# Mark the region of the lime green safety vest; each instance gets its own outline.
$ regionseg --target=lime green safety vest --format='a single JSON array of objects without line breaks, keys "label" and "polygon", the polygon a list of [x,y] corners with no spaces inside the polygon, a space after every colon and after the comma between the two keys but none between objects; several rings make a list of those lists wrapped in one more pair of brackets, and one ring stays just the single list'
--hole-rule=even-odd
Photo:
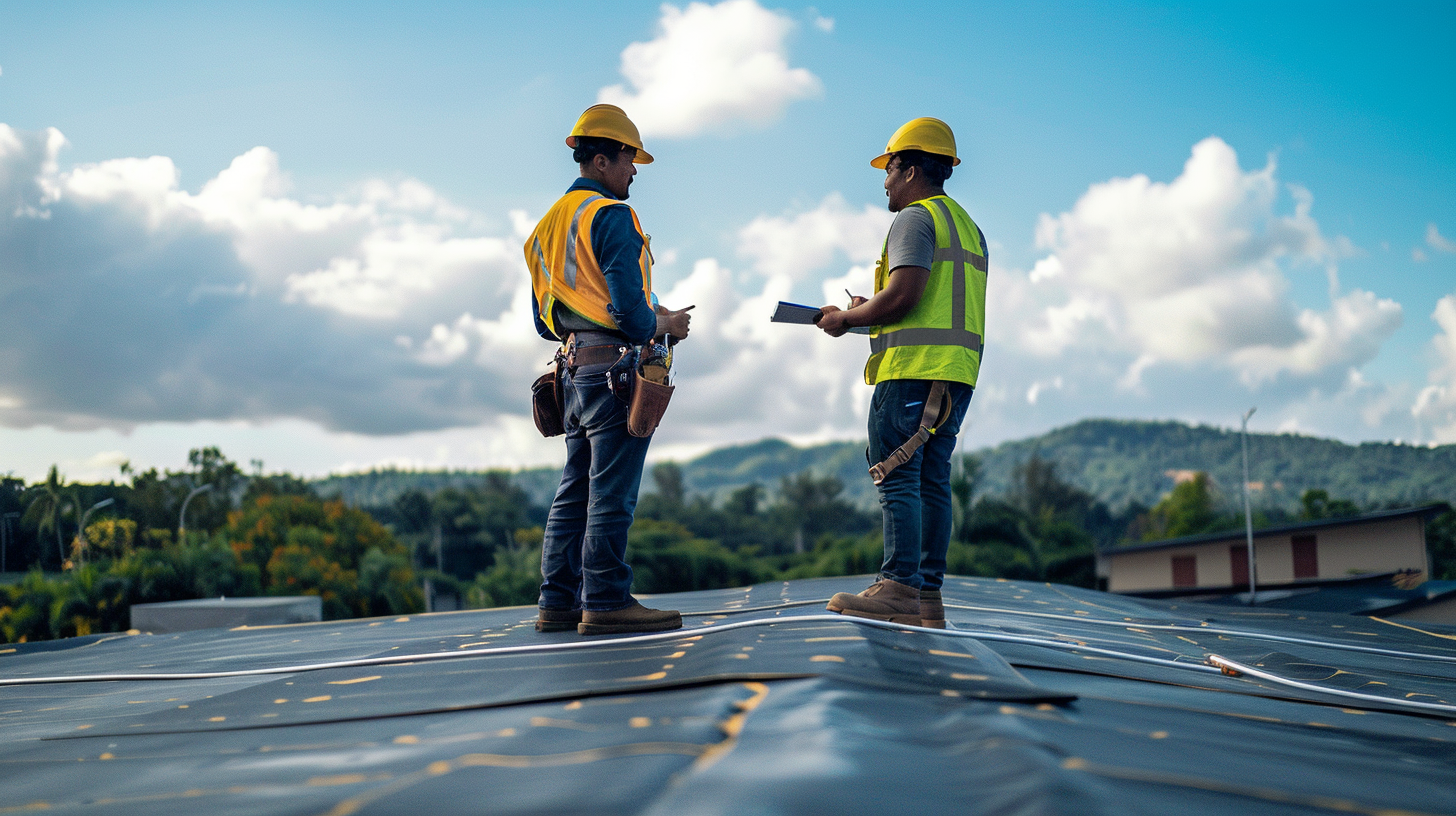
[{"label": "lime green safety vest", "polygon": [[[922,298],[900,322],[875,327],[871,334],[871,355],[864,370],[867,384],[898,379],[918,379],[962,382],[974,386],[977,380],[983,344],[986,280],[988,267],[986,242],[980,229],[957,203],[942,194],[910,204],[927,208],[935,225],[935,248],[928,282]],[[889,281],[888,240],[876,269],[875,293],[882,291]]]}]

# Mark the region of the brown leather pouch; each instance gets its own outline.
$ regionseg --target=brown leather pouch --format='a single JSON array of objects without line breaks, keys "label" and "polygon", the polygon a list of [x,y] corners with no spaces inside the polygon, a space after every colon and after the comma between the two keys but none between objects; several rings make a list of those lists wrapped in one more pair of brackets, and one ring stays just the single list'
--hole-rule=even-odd
[{"label": "brown leather pouch", "polygon": [[666,410],[675,386],[660,384],[643,378],[639,370],[633,373],[635,381],[628,412],[628,432],[635,437],[648,437],[653,434]]},{"label": "brown leather pouch", "polygon": [[560,387],[555,367],[532,383],[532,398],[533,418],[540,433],[547,438],[563,434],[565,430],[564,426]]}]

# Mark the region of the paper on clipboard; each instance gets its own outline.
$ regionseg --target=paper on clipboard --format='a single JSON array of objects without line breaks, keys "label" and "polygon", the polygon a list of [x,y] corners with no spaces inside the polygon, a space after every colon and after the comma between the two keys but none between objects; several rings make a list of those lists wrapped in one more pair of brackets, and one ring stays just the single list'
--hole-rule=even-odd
[{"label": "paper on clipboard", "polygon": [[[814,325],[816,319],[820,313],[820,308],[782,301],[777,304],[776,309],[771,318],[771,322]],[[856,327],[847,330],[851,333],[868,335],[871,330],[867,327]]]}]

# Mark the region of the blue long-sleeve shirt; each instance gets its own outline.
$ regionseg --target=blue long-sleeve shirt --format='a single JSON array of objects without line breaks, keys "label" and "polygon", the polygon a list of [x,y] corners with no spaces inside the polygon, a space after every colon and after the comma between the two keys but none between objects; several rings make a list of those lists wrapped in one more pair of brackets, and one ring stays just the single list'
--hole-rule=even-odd
[{"label": "blue long-sleeve shirt", "polygon": [[[608,310],[623,335],[634,344],[645,343],[655,335],[657,323],[655,310],[643,295],[643,283],[640,261],[644,241],[636,229],[629,207],[625,206],[604,206],[595,214],[591,224],[592,248],[605,279],[610,299]],[[594,179],[578,178],[567,191],[588,190],[609,198],[616,197]],[[539,335],[546,339],[559,340],[563,339],[550,331],[539,313],[539,304],[532,298],[533,320]],[[569,311],[568,307],[558,303],[556,308]],[[584,318],[579,318],[584,326],[591,323]]]}]

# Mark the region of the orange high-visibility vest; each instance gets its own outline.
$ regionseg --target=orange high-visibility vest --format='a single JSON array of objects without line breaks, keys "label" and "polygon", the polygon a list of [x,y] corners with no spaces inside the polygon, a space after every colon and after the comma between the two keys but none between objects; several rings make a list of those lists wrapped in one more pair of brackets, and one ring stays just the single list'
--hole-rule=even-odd
[{"label": "orange high-visibility vest", "polygon": [[606,328],[619,329],[607,308],[611,301],[605,278],[592,248],[591,227],[595,214],[604,207],[616,205],[628,207],[634,226],[643,239],[643,247],[639,261],[642,275],[644,299],[651,300],[651,257],[647,238],[634,211],[624,203],[590,190],[572,190],[558,200],[542,218],[524,246],[526,261],[531,273],[533,291],[541,319],[552,332],[560,336],[555,323],[553,306],[558,302],[585,318]]}]

